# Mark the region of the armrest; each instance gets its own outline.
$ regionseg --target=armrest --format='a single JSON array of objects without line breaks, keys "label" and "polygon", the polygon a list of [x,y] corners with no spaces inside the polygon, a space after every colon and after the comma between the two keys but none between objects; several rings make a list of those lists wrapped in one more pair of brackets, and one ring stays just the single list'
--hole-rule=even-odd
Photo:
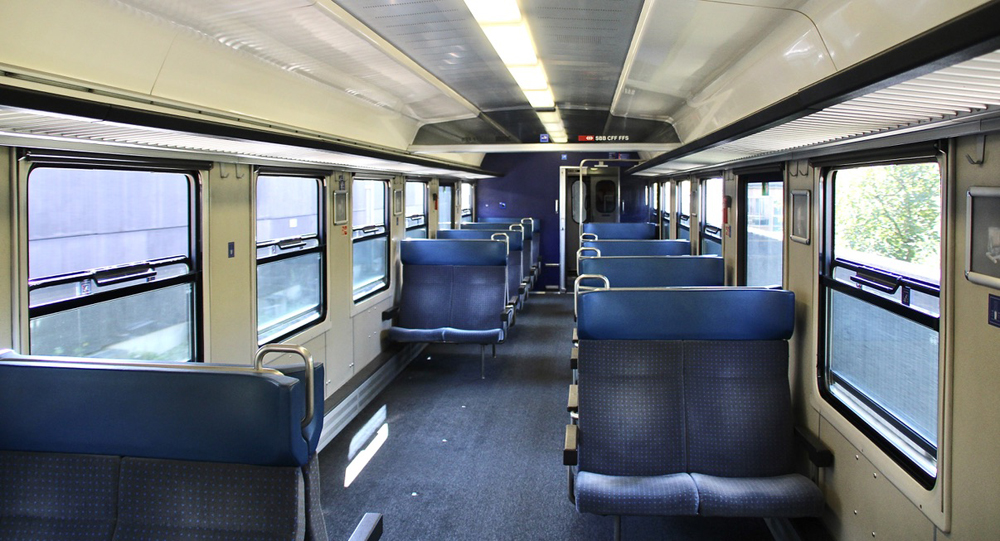
[{"label": "armrest", "polygon": [[386,321],[394,319],[398,314],[400,310],[400,306],[396,305],[382,312],[382,321]]},{"label": "armrest", "polygon": [[578,433],[578,425],[567,425],[566,429],[564,447],[564,465],[569,466],[573,466],[577,465],[578,459],[577,449]]},{"label": "armrest", "polygon": [[366,513],[361,520],[349,539],[349,541],[379,541],[383,532],[383,516],[379,513]]},{"label": "armrest", "polygon": [[829,467],[833,465],[833,454],[819,439],[804,427],[796,426],[795,431],[796,439],[805,449],[811,462],[818,467]]},{"label": "armrest", "polygon": [[574,347],[571,349],[570,362],[571,369],[575,370],[578,368],[579,358],[579,347]]},{"label": "armrest", "polygon": [[579,340],[578,335],[578,331],[577,327],[574,327],[572,333],[572,337],[573,347],[578,346]]},{"label": "armrest", "polygon": [[518,293],[519,295],[523,295],[526,291],[527,289],[525,284],[523,283],[521,283],[518,288]]},{"label": "armrest", "polygon": [[579,399],[578,396],[578,385],[574,384],[570,384],[569,389],[567,407],[567,411],[572,412],[577,412],[578,410]]}]

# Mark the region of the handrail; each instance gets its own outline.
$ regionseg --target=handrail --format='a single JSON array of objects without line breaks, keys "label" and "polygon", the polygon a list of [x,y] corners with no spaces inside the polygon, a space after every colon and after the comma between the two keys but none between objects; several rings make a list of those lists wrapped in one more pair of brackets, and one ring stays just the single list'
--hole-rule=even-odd
[{"label": "handrail", "polygon": [[585,279],[596,279],[601,280],[604,284],[604,288],[599,288],[587,287],[588,291],[594,291],[604,289],[610,289],[611,285],[609,280],[606,276],[598,274],[584,274],[577,276],[574,282],[574,319],[578,318],[578,310],[577,312],[578,300],[580,295],[581,281]]},{"label": "handrail", "polygon": [[579,271],[580,262],[582,258],[581,256],[583,251],[592,251],[596,253],[596,255],[591,257],[601,257],[601,253],[599,249],[592,247],[582,247],[577,250],[576,261],[577,271]]},{"label": "handrail", "polygon": [[312,421],[314,416],[315,407],[314,400],[314,363],[311,353],[305,348],[301,346],[288,344],[268,344],[259,348],[254,358],[254,371],[263,371],[263,360],[268,354],[275,353],[290,353],[300,356],[303,360],[306,366],[305,383],[306,381],[306,411],[301,423],[303,431]]},{"label": "handrail", "polygon": [[496,232],[491,235],[490,240],[502,240],[505,244],[506,252],[509,257],[510,252],[510,248],[509,237],[506,233],[500,232]]},{"label": "handrail", "polygon": [[594,233],[586,232],[580,235],[581,241],[595,241],[599,239],[598,235]]}]

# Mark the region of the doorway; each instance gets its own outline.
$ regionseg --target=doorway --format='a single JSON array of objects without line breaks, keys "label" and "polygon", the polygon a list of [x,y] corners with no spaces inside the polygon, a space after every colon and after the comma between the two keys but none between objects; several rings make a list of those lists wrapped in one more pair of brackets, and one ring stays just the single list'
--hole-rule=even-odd
[{"label": "doorway", "polygon": [[577,251],[580,246],[581,223],[615,223],[621,220],[621,205],[620,169],[616,167],[565,167],[560,167],[560,192],[559,209],[560,231],[560,291],[566,291],[567,284],[571,285],[577,274]]}]

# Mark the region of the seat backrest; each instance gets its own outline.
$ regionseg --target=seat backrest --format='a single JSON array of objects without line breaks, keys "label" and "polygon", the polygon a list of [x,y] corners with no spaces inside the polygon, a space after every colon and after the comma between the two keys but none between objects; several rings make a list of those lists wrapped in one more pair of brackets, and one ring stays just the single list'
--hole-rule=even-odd
[{"label": "seat backrest", "polygon": [[439,230],[437,239],[491,240],[498,233],[505,235],[508,240],[507,273],[507,288],[508,298],[513,300],[517,297],[520,283],[522,279],[523,261],[525,254],[522,231],[506,230],[501,231],[470,229],[454,229],[450,230]]},{"label": "seat backrest", "polygon": [[620,239],[656,239],[656,228],[655,224],[649,223],[640,223],[585,223],[583,232],[596,235],[599,240]]},{"label": "seat backrest", "polygon": [[[479,224],[486,223],[509,225],[518,224],[524,226],[525,236],[525,243],[528,247],[525,248],[525,253],[529,259],[530,264],[529,268],[538,264],[540,247],[540,220],[533,218],[489,217],[481,217]],[[470,224],[463,224],[464,227]]]},{"label": "seat backrest", "polygon": [[[620,290],[608,289],[582,293],[579,300],[579,354],[580,452],[581,470],[594,455],[584,449],[598,436],[598,464],[607,470],[610,463],[627,475],[660,475],[671,472],[633,473],[648,470],[645,454],[650,453],[662,464],[683,464],[676,470],[727,477],[765,477],[793,472],[791,402],[788,381],[788,340],[794,328],[794,293],[760,288],[665,288]],[[671,437],[682,456],[663,456],[664,450],[644,447],[638,432],[660,443]],[[632,459],[611,454],[616,446],[635,446]],[[671,392],[668,398],[657,393]],[[629,460],[619,466],[616,460]]]},{"label": "seat backrest", "polygon": [[[691,255],[690,240],[610,240],[584,241],[583,248],[595,248],[600,251],[601,257],[634,256],[670,256]],[[583,255],[589,255],[586,251]]]},{"label": "seat backrest", "polygon": [[[304,466],[316,449],[322,427],[322,414],[316,414],[304,430],[301,424],[306,412],[304,369],[291,377],[271,368],[258,372],[249,367],[160,362],[154,363],[102,362],[94,360],[19,356],[10,351],[0,356],[0,411],[19,413],[5,417],[0,435],[0,450],[108,455],[275,466]],[[323,404],[322,385],[314,385],[314,404]],[[322,365],[316,367],[315,381],[324,381]]]},{"label": "seat backrest", "polygon": [[403,266],[403,284],[400,298],[398,326],[412,329],[435,329],[447,327],[466,330],[488,330],[502,327],[502,315],[509,298],[507,292],[507,243],[503,241],[443,239],[408,239],[401,242],[401,259]]},{"label": "seat backrest", "polygon": [[[724,260],[717,256],[644,256],[642,257],[605,257],[581,258],[579,267],[581,275],[588,274],[595,274],[607,277],[612,287],[668,287],[691,286],[722,286],[724,282]],[[580,281],[582,286],[591,287],[598,287],[600,282],[593,279]]]},{"label": "seat backrest", "polygon": [[521,280],[525,281],[530,274],[532,264],[530,250],[532,239],[532,233],[530,225],[517,223],[490,223],[476,222],[462,224],[463,229],[496,232],[505,232],[513,230],[522,232],[523,236],[523,255],[521,259]]}]

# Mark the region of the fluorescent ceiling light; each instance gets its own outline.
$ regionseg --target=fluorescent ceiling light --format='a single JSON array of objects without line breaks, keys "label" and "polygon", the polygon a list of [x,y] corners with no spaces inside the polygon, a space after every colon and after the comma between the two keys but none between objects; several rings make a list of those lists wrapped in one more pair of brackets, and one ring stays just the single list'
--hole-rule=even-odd
[{"label": "fluorescent ceiling light", "polygon": [[546,75],[540,64],[530,66],[508,66],[509,71],[519,86],[524,90],[544,90],[548,88],[548,84]]},{"label": "fluorescent ceiling light", "polygon": [[554,99],[551,90],[548,89],[544,90],[526,90],[524,93],[532,107],[536,109],[545,108],[551,108],[555,106]]},{"label": "fluorescent ceiling light", "polygon": [[555,143],[564,144],[568,142],[568,136],[564,133],[560,134],[550,134],[550,138],[551,142]]},{"label": "fluorescent ceiling light", "polygon": [[536,113],[539,119],[544,123],[557,123],[561,124],[562,121],[561,116],[558,110],[551,111],[539,111]]},{"label": "fluorescent ceiling light", "polygon": [[481,24],[509,23],[521,21],[521,14],[515,0],[465,0],[466,3],[476,20]]},{"label": "fluorescent ceiling light", "polygon": [[489,25],[483,25],[482,29],[504,63],[509,66],[536,64],[538,61],[531,36],[527,26],[523,21],[517,24]]}]

